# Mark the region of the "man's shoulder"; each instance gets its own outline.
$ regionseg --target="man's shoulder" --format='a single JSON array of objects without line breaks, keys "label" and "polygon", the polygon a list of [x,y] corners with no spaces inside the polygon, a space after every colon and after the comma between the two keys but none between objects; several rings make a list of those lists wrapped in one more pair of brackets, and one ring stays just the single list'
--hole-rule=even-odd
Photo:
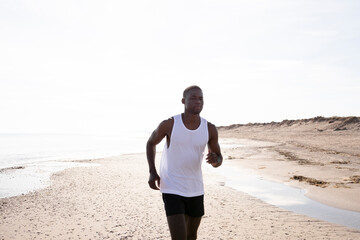
[{"label": "man's shoulder", "polygon": [[161,128],[168,130],[168,129],[172,129],[174,122],[174,117],[171,117],[167,119],[162,121],[159,126]]},{"label": "man's shoulder", "polygon": [[210,122],[208,120],[207,123],[209,130],[211,128],[212,129],[216,129],[216,126]]},{"label": "man's shoulder", "polygon": [[170,117],[170,118],[163,120],[162,123],[167,124],[174,122],[174,117]]}]

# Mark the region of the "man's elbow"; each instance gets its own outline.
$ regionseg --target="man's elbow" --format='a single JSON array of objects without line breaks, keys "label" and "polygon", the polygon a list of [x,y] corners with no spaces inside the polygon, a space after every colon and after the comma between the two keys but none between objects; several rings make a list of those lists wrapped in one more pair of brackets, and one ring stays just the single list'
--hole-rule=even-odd
[{"label": "man's elbow", "polygon": [[156,145],[153,141],[149,140],[148,140],[146,144],[146,148],[147,150],[151,150],[155,148],[156,146]]}]

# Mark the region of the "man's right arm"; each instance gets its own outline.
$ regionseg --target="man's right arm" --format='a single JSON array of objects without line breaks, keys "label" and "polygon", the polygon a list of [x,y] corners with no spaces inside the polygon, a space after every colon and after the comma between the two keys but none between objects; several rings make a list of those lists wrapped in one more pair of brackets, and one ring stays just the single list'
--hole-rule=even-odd
[{"label": "man's right arm", "polygon": [[163,121],[151,135],[147,143],[146,147],[147,159],[149,167],[149,172],[150,174],[148,183],[149,183],[150,188],[154,189],[155,190],[159,190],[160,184],[160,178],[156,170],[155,162],[156,150],[156,145],[160,143],[164,137],[168,136],[169,133],[172,127],[172,121],[173,120],[170,119]]}]

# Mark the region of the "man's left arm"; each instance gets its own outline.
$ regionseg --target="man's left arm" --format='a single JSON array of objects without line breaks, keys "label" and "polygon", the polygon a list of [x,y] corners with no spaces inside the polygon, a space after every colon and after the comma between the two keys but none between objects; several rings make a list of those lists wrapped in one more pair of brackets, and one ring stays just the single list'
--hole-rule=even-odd
[{"label": "man's left arm", "polygon": [[221,153],[220,146],[218,142],[218,132],[214,124],[208,123],[209,138],[208,145],[208,152],[206,160],[208,161],[206,162],[210,164],[214,167],[218,167],[222,164],[223,158]]}]

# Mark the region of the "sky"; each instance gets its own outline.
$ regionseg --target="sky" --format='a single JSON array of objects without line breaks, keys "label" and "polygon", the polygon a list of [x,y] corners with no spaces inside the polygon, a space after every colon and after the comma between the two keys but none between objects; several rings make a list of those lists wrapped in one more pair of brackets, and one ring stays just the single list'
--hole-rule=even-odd
[{"label": "sky", "polygon": [[245,0],[123,1],[53,0],[22,1],[0,0],[0,133],[119,133],[132,130],[151,131],[163,120],[184,111],[181,101],[183,89],[191,85],[199,85],[203,90],[205,104],[202,116],[217,126],[241,123],[281,121],[285,119],[300,119],[321,116],[360,116],[360,1],[354,0]]}]

